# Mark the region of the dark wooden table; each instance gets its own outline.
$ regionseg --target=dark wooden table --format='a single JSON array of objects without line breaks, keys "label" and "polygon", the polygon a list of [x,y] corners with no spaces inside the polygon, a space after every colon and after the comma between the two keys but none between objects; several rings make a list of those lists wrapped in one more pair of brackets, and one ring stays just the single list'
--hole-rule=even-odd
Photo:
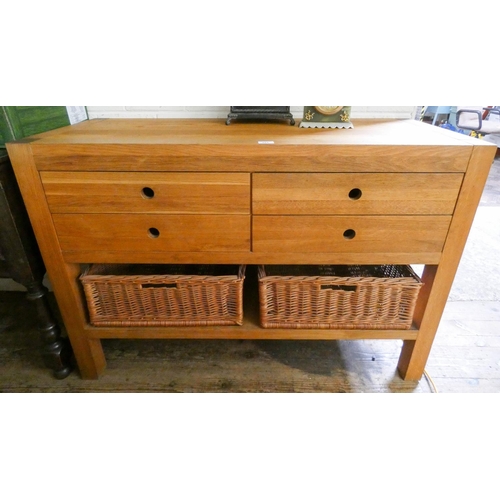
[{"label": "dark wooden table", "polygon": [[47,289],[43,284],[45,269],[19,189],[7,153],[0,149],[0,278],[10,278],[27,288],[27,297],[35,306],[39,324],[39,328],[43,341],[43,356],[46,366],[53,370],[56,378],[63,379],[72,371],[72,351],[68,339],[61,336],[61,332],[47,299]]}]

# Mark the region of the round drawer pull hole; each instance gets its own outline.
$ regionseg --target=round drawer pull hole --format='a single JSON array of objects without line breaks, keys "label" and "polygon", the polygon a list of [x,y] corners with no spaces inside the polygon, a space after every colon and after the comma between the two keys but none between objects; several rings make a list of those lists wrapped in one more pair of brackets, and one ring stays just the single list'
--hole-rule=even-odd
[{"label": "round drawer pull hole", "polygon": [[356,187],[349,192],[349,198],[352,200],[358,200],[360,199],[362,195],[362,191]]},{"label": "round drawer pull hole", "polygon": [[144,187],[142,190],[142,196],[147,199],[152,199],[155,195],[155,194],[154,190],[148,187]]},{"label": "round drawer pull hole", "polygon": [[156,228],[153,227],[148,229],[148,233],[149,237],[154,238],[158,238],[160,235],[160,231]]},{"label": "round drawer pull hole", "polygon": [[356,235],[356,232],[352,229],[347,229],[343,234],[344,238],[349,240],[353,239]]}]

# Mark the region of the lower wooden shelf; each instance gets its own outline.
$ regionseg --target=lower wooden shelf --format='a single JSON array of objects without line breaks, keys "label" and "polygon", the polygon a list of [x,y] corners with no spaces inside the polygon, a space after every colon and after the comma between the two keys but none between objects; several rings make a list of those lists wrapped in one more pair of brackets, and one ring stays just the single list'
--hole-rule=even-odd
[{"label": "lower wooden shelf", "polygon": [[300,329],[290,328],[268,329],[260,327],[258,296],[255,284],[248,281],[245,283],[244,304],[244,320],[242,325],[226,326],[198,326],[164,327],[96,327],[88,325],[84,328],[88,338],[98,339],[113,338],[146,339],[203,339],[278,340],[350,340],[373,339],[391,339],[416,340],[419,330],[414,327],[408,330],[384,329]]},{"label": "lower wooden shelf", "polygon": [[250,321],[246,320],[242,326],[196,327],[146,327],[142,328],[126,327],[111,327],[97,328],[89,326],[85,328],[88,338],[96,339],[115,338],[146,339],[206,339],[275,340],[348,340],[389,339],[416,340],[419,331],[413,328],[408,330],[353,330],[331,329],[265,329],[255,325]]}]

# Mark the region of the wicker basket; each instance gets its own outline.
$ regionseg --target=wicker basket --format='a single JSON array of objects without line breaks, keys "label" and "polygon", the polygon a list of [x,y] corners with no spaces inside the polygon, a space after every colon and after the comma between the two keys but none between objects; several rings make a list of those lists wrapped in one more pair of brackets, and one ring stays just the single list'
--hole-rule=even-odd
[{"label": "wicker basket", "polygon": [[91,324],[95,326],[197,326],[220,325],[241,325],[243,318],[243,283],[245,272],[245,266],[217,265],[93,265],[80,277],[88,304]]},{"label": "wicker basket", "polygon": [[422,282],[409,266],[385,266],[259,266],[259,289],[261,326],[265,328],[374,329],[411,329],[414,308]]}]

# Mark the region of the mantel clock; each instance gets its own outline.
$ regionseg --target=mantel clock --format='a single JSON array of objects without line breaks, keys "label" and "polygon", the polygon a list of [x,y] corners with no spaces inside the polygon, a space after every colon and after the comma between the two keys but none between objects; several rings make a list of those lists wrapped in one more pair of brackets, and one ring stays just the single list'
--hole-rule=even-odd
[{"label": "mantel clock", "polygon": [[351,108],[350,106],[305,106],[303,118],[300,125],[301,128],[354,128],[350,120]]}]

